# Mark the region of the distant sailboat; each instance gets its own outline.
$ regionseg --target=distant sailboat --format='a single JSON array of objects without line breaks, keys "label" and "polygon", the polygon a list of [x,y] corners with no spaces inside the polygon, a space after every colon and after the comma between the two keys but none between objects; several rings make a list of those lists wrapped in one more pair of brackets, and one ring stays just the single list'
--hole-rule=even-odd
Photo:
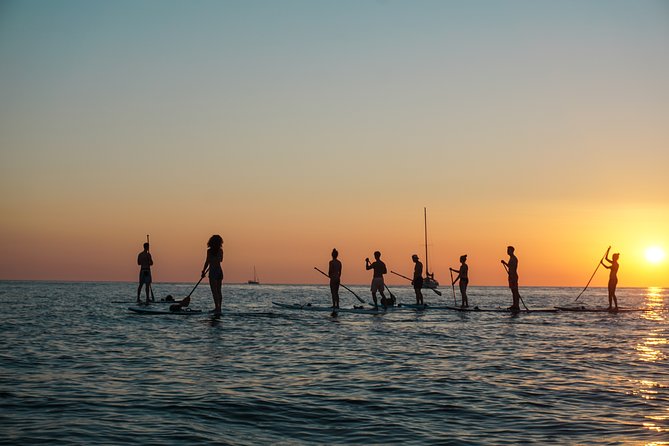
[{"label": "distant sailboat", "polygon": [[422,288],[435,289],[439,286],[439,282],[434,279],[434,273],[429,273],[428,258],[428,246],[427,225],[426,208],[424,208],[424,225],[425,247],[425,276]]},{"label": "distant sailboat", "polygon": [[259,285],[260,283],[257,276],[255,265],[253,268],[253,279],[248,281],[247,283],[253,285]]}]

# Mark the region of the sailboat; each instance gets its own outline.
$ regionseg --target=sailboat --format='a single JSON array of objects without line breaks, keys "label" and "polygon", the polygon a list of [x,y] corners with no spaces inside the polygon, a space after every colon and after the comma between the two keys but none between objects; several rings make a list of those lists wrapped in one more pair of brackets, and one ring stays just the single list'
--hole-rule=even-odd
[{"label": "sailboat", "polygon": [[434,273],[429,273],[428,254],[428,247],[427,224],[426,209],[424,206],[424,226],[425,248],[425,273],[426,277],[424,279],[422,288],[435,289],[439,286],[439,282],[434,278]]},{"label": "sailboat", "polygon": [[253,270],[253,279],[247,281],[248,284],[253,285],[259,285],[260,283],[256,273],[256,269],[254,265]]}]

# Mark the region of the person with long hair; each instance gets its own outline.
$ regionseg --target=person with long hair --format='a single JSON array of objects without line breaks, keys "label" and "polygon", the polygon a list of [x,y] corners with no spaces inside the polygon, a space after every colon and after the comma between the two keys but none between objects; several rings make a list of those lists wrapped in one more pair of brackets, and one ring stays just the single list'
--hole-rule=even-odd
[{"label": "person with long hair", "polygon": [[220,315],[222,310],[222,292],[223,272],[221,264],[223,259],[223,240],[221,236],[217,234],[211,236],[207,243],[208,247],[201,277],[204,278],[209,268],[209,282],[215,307],[213,311],[215,315]]},{"label": "person with long hair", "polygon": [[[612,256],[612,260],[608,258],[611,247],[609,246],[606,252],[605,257],[601,262],[602,266],[610,270],[608,286],[608,299],[609,303],[608,310],[611,311],[618,311],[618,307],[616,294],[615,294],[618,281],[617,274],[619,267],[618,259],[620,254],[615,252]],[[610,265],[606,265],[604,262],[605,259]],[[615,304],[615,307],[611,306]]]}]

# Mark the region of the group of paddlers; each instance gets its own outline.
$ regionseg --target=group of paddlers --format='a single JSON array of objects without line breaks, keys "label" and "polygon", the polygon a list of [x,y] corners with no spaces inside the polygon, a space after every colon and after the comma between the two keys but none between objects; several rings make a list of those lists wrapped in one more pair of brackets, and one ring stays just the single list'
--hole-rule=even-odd
[{"label": "group of paddlers", "polygon": [[[375,251],[373,263],[369,258],[365,259],[365,270],[374,270],[370,288],[375,308],[378,308],[377,292],[381,296],[380,305],[387,307],[396,305],[395,298],[390,292],[390,297],[386,297],[384,291],[387,287],[384,281],[384,276],[388,271],[386,265],[381,259],[380,251]],[[519,292],[518,260],[513,246],[507,246],[508,260],[500,260],[508,275],[508,285],[512,294],[512,304],[508,310],[512,312],[519,312],[522,298]],[[608,288],[609,310],[619,310],[615,293],[617,282],[617,275],[619,254],[615,253],[609,260],[610,246],[601,261],[601,265],[610,270]],[[338,257],[338,250],[332,249],[332,259],[329,263],[328,274],[329,278],[333,309],[339,308],[339,289],[341,282],[342,264]],[[461,308],[469,307],[467,292],[469,281],[469,267],[466,262],[468,255],[462,255],[459,260],[461,264],[459,269],[449,268],[451,272],[458,273],[452,281],[453,286],[458,282],[461,295]],[[417,305],[424,305],[422,290],[425,280],[423,276],[423,265],[417,254],[413,254],[411,258],[414,264],[413,278],[411,280],[415,293]],[[430,273],[426,272],[427,279],[432,279]]]},{"label": "group of paddlers", "polygon": [[[223,272],[221,264],[223,259],[223,238],[217,234],[210,237],[207,243],[207,250],[200,281],[209,273],[209,281],[214,303],[214,314],[221,314]],[[379,251],[375,251],[373,263],[369,258],[365,258],[365,269],[374,271],[370,288],[375,308],[380,304],[387,307],[396,305],[395,298],[391,293],[387,298],[384,291],[387,287],[384,281],[384,276],[388,271]],[[140,303],[141,289],[145,286],[146,304],[155,299],[151,289],[151,268],[153,260],[149,250],[149,241],[143,244],[143,251],[138,254],[137,263],[140,267],[137,295],[137,302]],[[519,292],[518,277],[518,260],[513,246],[507,246],[508,260],[501,260],[508,276],[508,282],[512,295],[512,305],[508,308],[512,312],[519,312],[522,298]],[[609,310],[618,310],[616,291],[619,253],[614,253],[609,260],[610,246],[600,262],[602,266],[610,270],[608,288]],[[339,288],[341,284],[342,264],[338,257],[338,250],[332,249],[327,276],[329,276],[333,310],[339,308]],[[412,283],[415,293],[417,305],[424,305],[422,290],[425,280],[434,283],[433,275],[426,271],[426,278],[423,277],[423,265],[418,256],[414,253],[411,258],[414,264]],[[467,292],[469,281],[469,267],[466,262],[468,256],[463,254],[460,258],[460,269],[448,268],[457,275],[452,281],[453,286],[458,282],[461,295],[461,308],[469,307]],[[188,296],[170,307],[174,311],[179,311],[189,305],[193,288]],[[380,303],[377,299],[377,293],[381,296]]]},{"label": "group of paddlers", "polygon": [[[207,243],[207,249],[204,264],[201,273],[201,278],[188,296],[176,302],[170,306],[170,311],[180,311],[187,307],[190,303],[190,297],[193,292],[202,279],[208,274],[210,287],[214,303],[214,310],[212,311],[214,315],[220,315],[222,306],[222,284],[224,276],[221,263],[223,259],[223,240],[220,235],[216,234],[210,237]],[[148,304],[155,300],[152,290],[152,284],[151,267],[153,264],[153,260],[149,250],[150,246],[148,240],[143,246],[143,251],[138,254],[137,263],[140,267],[139,278],[139,285],[137,291],[137,304],[142,303],[140,298],[142,287],[145,287],[146,299],[145,303]]]}]

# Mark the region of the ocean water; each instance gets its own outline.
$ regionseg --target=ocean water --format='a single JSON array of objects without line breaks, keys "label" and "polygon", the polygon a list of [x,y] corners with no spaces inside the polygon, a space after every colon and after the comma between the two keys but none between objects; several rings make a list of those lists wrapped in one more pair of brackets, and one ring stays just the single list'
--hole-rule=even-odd
[{"label": "ocean water", "polygon": [[[619,289],[620,306],[655,308],[650,312],[620,313],[554,313],[510,314],[401,310],[379,315],[296,311],[273,308],[271,301],[328,304],[330,292],[326,286],[224,285],[224,313],[219,320],[205,314],[185,316],[152,316],[130,313],[123,301],[132,301],[137,285],[130,283],[0,282],[0,340],[0,441],[4,444],[150,444],[162,445],[357,444],[661,444],[669,441],[669,381],[667,311],[669,295],[663,289]],[[520,288],[528,308],[570,304],[581,290],[572,288]],[[508,306],[511,298],[507,288],[470,288],[470,303],[484,307]],[[155,284],[156,297],[187,295],[193,284]],[[191,307],[207,310],[213,307],[207,285],[199,287],[193,295]],[[588,304],[606,304],[606,290],[591,289],[580,299]],[[426,289],[427,302],[452,303],[451,289],[445,288],[441,298]],[[392,288],[402,302],[412,302],[410,288]],[[357,303],[351,294],[342,289],[342,305]],[[360,295],[369,296],[366,287],[351,287]]]}]

